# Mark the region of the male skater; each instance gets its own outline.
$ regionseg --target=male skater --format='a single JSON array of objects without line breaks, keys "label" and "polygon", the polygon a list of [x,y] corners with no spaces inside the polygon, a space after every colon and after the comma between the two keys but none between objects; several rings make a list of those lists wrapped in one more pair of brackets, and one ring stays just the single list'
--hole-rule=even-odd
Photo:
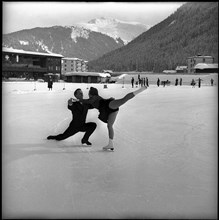
[{"label": "male skater", "polygon": [[[95,130],[97,125],[93,122],[85,123],[88,110],[89,109],[93,109],[93,107],[89,104],[82,104],[82,103],[78,101],[73,103],[72,98],[68,100],[68,109],[72,112],[73,118],[68,128],[61,134],[53,136],[51,135],[47,137],[48,140],[53,139],[58,141],[63,140],[71,136],[72,136],[78,132],[85,132],[85,133],[81,141],[82,144],[91,145],[92,145],[88,140],[90,136],[94,131]],[[74,93],[74,95],[78,100],[83,99],[83,93],[81,89],[76,89]]]}]

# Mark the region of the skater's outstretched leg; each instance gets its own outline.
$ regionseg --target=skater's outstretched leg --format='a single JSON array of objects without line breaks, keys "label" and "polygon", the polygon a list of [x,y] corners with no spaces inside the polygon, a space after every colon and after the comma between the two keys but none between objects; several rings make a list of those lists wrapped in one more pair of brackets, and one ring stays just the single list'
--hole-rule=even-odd
[{"label": "skater's outstretched leg", "polygon": [[78,130],[73,128],[70,126],[69,126],[64,133],[57,135],[53,136],[53,135],[48,136],[47,138],[48,140],[53,139],[59,141],[66,139],[71,136],[72,136],[78,132]]},{"label": "skater's outstretched leg", "polygon": [[129,100],[136,96],[138,94],[146,89],[147,87],[144,86],[139,89],[133,92],[129,93],[122,98],[121,99],[117,99],[113,100],[109,103],[109,107],[112,109],[116,109],[120,107],[120,106],[124,104]]},{"label": "skater's outstretched leg", "polygon": [[103,147],[104,150],[110,149],[113,150],[114,148],[113,144],[114,132],[113,125],[116,119],[116,117],[118,113],[118,111],[111,113],[108,118],[108,122],[107,125],[109,137],[109,142],[107,146]]}]

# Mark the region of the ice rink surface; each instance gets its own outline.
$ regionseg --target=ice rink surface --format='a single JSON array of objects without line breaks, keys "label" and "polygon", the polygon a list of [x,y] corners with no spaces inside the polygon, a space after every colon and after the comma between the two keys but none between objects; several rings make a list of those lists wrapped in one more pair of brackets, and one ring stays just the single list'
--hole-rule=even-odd
[{"label": "ice rink surface", "polygon": [[115,151],[111,152],[102,151],[102,147],[108,143],[108,136],[106,124],[97,119],[98,113],[95,109],[89,111],[86,121],[93,121],[97,123],[97,128],[91,137],[92,147],[83,146],[79,144],[84,133],[79,133],[63,141],[46,140],[47,135],[62,133],[68,126],[72,118],[71,112],[67,108],[67,100],[72,97],[75,88],[82,88],[87,99],[88,87],[93,86],[99,89],[99,94],[105,98],[113,97],[119,98],[136,89],[129,85],[109,84],[105,90],[102,84],[92,84],[54,83],[53,91],[48,91],[46,83],[23,82],[11,83],[2,83],[2,214],[3,218],[139,218],[172,218],[191,219],[195,218],[210,219],[217,218],[217,205],[218,137],[218,86],[205,86],[192,88],[191,86],[173,86],[159,87],[152,85],[145,91],[138,95],[121,107],[114,126],[115,134],[114,143]]}]

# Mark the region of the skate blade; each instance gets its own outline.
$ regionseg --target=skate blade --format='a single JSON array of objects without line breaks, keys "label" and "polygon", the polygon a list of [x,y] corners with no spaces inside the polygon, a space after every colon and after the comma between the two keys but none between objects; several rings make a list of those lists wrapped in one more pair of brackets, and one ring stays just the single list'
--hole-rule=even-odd
[{"label": "skate blade", "polygon": [[114,148],[103,148],[104,151],[108,151],[109,150],[114,151]]},{"label": "skate blade", "polygon": [[84,147],[92,147],[92,145],[88,145],[84,143],[84,144],[81,145]]}]

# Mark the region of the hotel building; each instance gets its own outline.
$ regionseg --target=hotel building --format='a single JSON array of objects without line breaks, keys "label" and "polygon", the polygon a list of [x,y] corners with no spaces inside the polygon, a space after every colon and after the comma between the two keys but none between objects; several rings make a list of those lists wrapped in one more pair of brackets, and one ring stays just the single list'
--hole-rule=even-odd
[{"label": "hotel building", "polygon": [[206,56],[196,55],[198,56],[189,57],[187,58],[188,68],[188,73],[192,73],[191,74],[195,73],[195,66],[199,63],[213,64],[214,62],[214,58],[211,56]]},{"label": "hotel building", "polygon": [[76,58],[62,58],[62,74],[64,74],[68,72],[87,72],[88,70],[88,66],[87,63],[89,62],[82,59]]}]

